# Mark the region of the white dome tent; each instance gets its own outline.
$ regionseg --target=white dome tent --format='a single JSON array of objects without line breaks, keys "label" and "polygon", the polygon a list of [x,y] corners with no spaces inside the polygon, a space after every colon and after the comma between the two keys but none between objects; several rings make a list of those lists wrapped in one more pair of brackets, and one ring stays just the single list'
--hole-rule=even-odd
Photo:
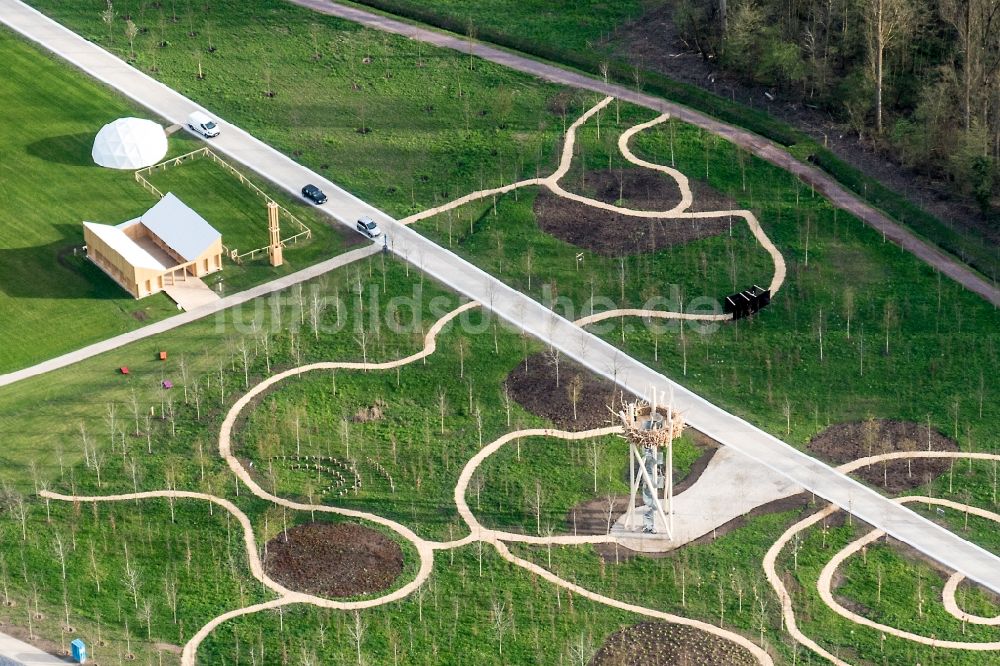
[{"label": "white dome tent", "polygon": [[92,152],[93,161],[101,166],[118,169],[137,169],[155,164],[163,158],[167,151],[167,139],[163,128],[153,121],[131,117],[118,119],[102,127],[96,136]]}]

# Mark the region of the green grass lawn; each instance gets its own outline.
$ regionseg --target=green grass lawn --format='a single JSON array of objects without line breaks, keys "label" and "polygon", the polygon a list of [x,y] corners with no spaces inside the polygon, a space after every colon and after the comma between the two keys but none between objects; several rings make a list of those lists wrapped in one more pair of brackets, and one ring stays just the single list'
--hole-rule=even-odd
[{"label": "green grass lawn", "polygon": [[[0,94],[20,101],[10,108],[10,121],[0,128],[0,205],[10,213],[0,223],[0,324],[0,373],[14,370],[176,313],[175,305],[164,293],[136,301],[83,256],[83,220],[114,224],[136,217],[154,204],[157,199],[135,182],[131,172],[96,167],[89,156],[93,137],[102,125],[124,115],[149,115],[6,31],[0,31],[0,57],[10,65],[10,74],[0,81]],[[224,243],[231,236],[266,245],[266,210],[258,197],[219,167],[206,161],[190,163],[152,177],[159,187],[170,189],[224,233]],[[257,184],[309,225],[314,235],[311,241],[291,246],[285,253],[286,264],[277,270],[270,267],[265,256],[239,267],[227,261],[225,271],[206,280],[211,284],[224,279],[224,291],[231,293],[301,268],[341,252],[352,237],[302,203],[257,180]],[[170,155],[184,154],[203,144],[181,133],[170,139]],[[258,219],[264,233],[242,235],[249,222]]]},{"label": "green grass lawn", "polygon": [[[725,296],[755,283],[769,285],[774,269],[770,256],[760,248],[744,221],[735,218],[729,232],[648,252],[608,256],[558,239],[540,229],[533,209],[539,188],[529,187],[498,197],[495,207],[490,197],[418,222],[414,228],[525,293],[573,319],[616,307],[645,307],[675,309],[705,296],[717,303]],[[591,196],[584,171],[607,170],[614,172],[631,166],[617,151],[617,136],[628,127],[653,118],[651,112],[625,104],[616,115],[613,107],[605,111],[599,133],[593,120],[579,129],[572,168],[559,184],[568,190]],[[616,222],[612,215],[607,215],[607,225],[621,224],[620,233],[628,235],[629,218]],[[686,224],[679,220],[664,220],[663,226]],[[602,328],[618,330],[618,325],[602,324]],[[688,172],[693,180],[704,174]]]},{"label": "green grass lawn", "polygon": [[[122,116],[136,115],[135,107],[63,64],[45,55],[4,29],[0,31],[0,57],[9,71],[0,80],[0,95],[18,103],[9,105],[8,119],[0,129],[0,206],[6,212],[0,224],[0,368],[0,372],[10,371],[113,335],[176,312],[174,304],[163,294],[137,301],[73,249],[83,246],[82,220],[116,223],[136,217],[155,201],[138,187],[130,173],[94,166],[90,156],[93,138],[102,125]],[[178,141],[171,140],[171,151],[179,151]]]},{"label": "green grass lawn", "polygon": [[[830,423],[862,420],[868,416],[927,422],[958,442],[963,450],[997,450],[998,385],[990,380],[1000,368],[994,334],[1000,321],[997,310],[852,218],[839,212],[787,173],[759,160],[748,158],[730,144],[707,137],[699,129],[676,123],[674,152],[678,168],[689,174],[708,171],[708,182],[754,211],[786,259],[788,280],[771,305],[753,319],[719,328],[713,335],[668,336],[669,343],[657,342],[650,331],[638,325],[625,338],[609,333],[608,339],[701,394],[799,447]],[[669,130],[660,128],[637,137],[636,148],[650,161],[670,163]],[[744,191],[741,164],[745,165],[747,186]]]},{"label": "green grass lawn", "polygon": [[[164,4],[159,10],[142,2],[130,15],[142,32],[135,40],[136,66],[390,214],[402,216],[495,182],[554,165],[554,149],[562,129],[561,112],[548,106],[556,96],[571,104],[573,92],[467,56],[373,31],[276,0],[249,3],[225,0],[208,5],[176,4],[177,22],[173,20],[174,5]],[[32,4],[83,35],[125,57],[130,57],[123,6],[110,32],[98,16],[107,4],[93,0],[71,4],[42,0]],[[196,79],[199,61],[205,78]]]},{"label": "green grass lawn", "polygon": [[[239,182],[237,177],[208,158],[199,158],[176,167],[153,173],[146,178],[161,191],[174,193],[221,232],[223,245],[242,253],[268,245],[267,210],[264,199]],[[352,245],[362,243],[363,239],[330,218],[315,211],[313,207],[293,197],[253,175],[244,173],[250,180],[304,223],[312,232],[312,239],[301,239],[285,248],[283,255],[284,263],[281,267],[271,267],[266,252],[244,260],[240,265],[224,257],[224,271],[206,277],[205,282],[217,289],[222,283],[221,294],[232,293],[295,271],[338,254]],[[299,228],[282,216],[282,238],[288,238],[299,232]],[[195,149],[201,142],[192,142]]]},{"label": "green grass lawn", "polygon": [[[690,178],[701,180],[755,214],[786,260],[787,280],[769,308],[753,319],[710,329],[712,334],[679,336],[676,327],[646,327],[638,319],[610,322],[594,330],[611,342],[728,409],[800,447],[828,424],[873,416],[930,422],[966,449],[993,450],[1000,442],[991,424],[997,420],[998,386],[989,380],[1000,368],[993,332],[1000,323],[996,310],[840,211],[789,174],[689,125],[674,120],[634,138],[633,150],[652,163],[674,164]],[[532,191],[499,199],[494,216],[491,200],[456,211],[453,222],[445,215],[420,222],[418,228],[509,283],[548,303],[553,294],[571,299],[575,316],[589,313],[590,294],[635,307],[653,296],[671,300],[672,283],[685,294],[721,299],[733,289],[769,283],[773,270],[769,257],[744,236],[708,238],[654,254],[626,257],[623,276],[619,260],[595,258],[586,252],[582,270],[575,267],[576,248],[540,232],[531,207]],[[577,164],[562,184],[579,190],[583,163],[589,169],[621,165],[610,149],[618,132],[608,111],[599,141],[591,122],[580,131]],[[622,104],[622,125],[649,117]],[[532,288],[527,290],[528,256],[531,260]]]},{"label": "green grass lawn", "polygon": [[[58,644],[67,607],[72,624],[93,643],[99,629],[108,645],[98,648],[108,660],[127,651],[169,664],[177,658],[156,643],[182,645],[211,614],[268,597],[247,577],[236,527],[201,503],[154,501],[94,507],[46,503],[29,495],[35,486],[95,495],[174,486],[218,494],[235,502],[249,515],[261,540],[274,535],[285,517],[271,505],[235,491],[231,473],[214,452],[221,414],[246,388],[240,346],[249,349],[249,383],[272,371],[316,360],[360,360],[359,326],[365,326],[368,359],[394,359],[419,347],[425,328],[459,300],[396,261],[376,257],[304,286],[304,293],[344,298],[343,307],[325,307],[318,333],[299,315],[295,290],[0,390],[0,432],[6,444],[0,466],[0,483],[27,494],[26,538],[16,514],[4,509],[0,526],[0,571],[16,607],[0,607],[3,621],[20,625],[25,607],[42,612],[34,630]],[[532,344],[498,327],[495,341],[490,320],[474,310],[465,322],[445,328],[436,354],[398,372],[317,372],[283,382],[252,409],[236,431],[252,458],[260,444],[291,455],[300,435],[303,451],[355,458],[366,482],[360,494],[320,500],[394,517],[424,535],[446,538],[463,534],[454,514],[450,486],[479,442],[479,425],[467,402],[481,408],[483,441],[508,430],[499,382]],[[400,602],[360,614],[367,633],[360,646],[364,657],[378,661],[409,653],[406,662],[432,663],[448,649],[486,663],[564,663],[579,642],[591,653],[612,630],[636,621],[635,617],[567,595],[500,561],[490,547],[471,546],[454,553],[437,553],[434,574],[423,591]],[[714,543],[688,548],[672,558],[601,566],[589,548],[516,549],[566,577],[608,595],[718,623],[719,587],[723,587],[724,624],[755,638],[763,621],[765,638],[784,664],[795,654],[781,630],[776,601],[763,585],[758,558],[797,513],[761,517]],[[619,440],[602,442],[598,493],[594,493],[585,449],[539,438],[508,446],[485,465],[481,515],[492,524],[535,529],[524,492],[543,474],[544,520],[556,522],[575,501],[622,489],[615,472]],[[236,653],[302,656],[326,646],[347,661],[357,647],[346,638],[354,616],[302,607],[226,623],[208,638],[200,655],[206,663],[235,660]],[[357,284],[367,304],[373,291],[390,300],[422,290],[415,331],[394,331],[392,316],[375,326],[370,305],[360,309]],[[494,602],[514,610],[502,657],[494,652],[496,634],[489,626]],[[278,474],[275,481],[279,494],[307,496],[310,478]],[[126,582],[123,542],[129,542],[130,563],[142,573],[136,601]],[[352,415],[382,399],[386,416],[380,421],[354,422]],[[60,539],[68,551],[65,596],[56,549]],[[395,491],[380,479],[370,460],[379,461],[395,477]],[[514,408],[511,428],[543,423]],[[167,596],[159,593],[176,582],[179,591],[176,622]],[[83,462],[82,425],[94,450],[90,467]],[[445,391],[445,434],[439,432],[438,389]],[[940,663],[971,664],[963,654],[937,654]],[[893,653],[926,659],[926,650],[892,647]],[[842,624],[831,640],[848,640],[850,627]],[[128,378],[113,372],[121,362],[134,369]],[[131,405],[135,394],[140,416],[138,437]],[[157,388],[163,377],[176,382],[171,392]],[[351,454],[340,432],[347,420]],[[168,361],[155,360],[158,349],[168,349]],[[689,465],[692,452],[678,457],[679,466]],[[306,514],[293,514],[291,523],[307,520]],[[108,405],[116,404],[113,430]]]},{"label": "green grass lawn", "polygon": [[909,198],[855,168],[802,131],[766,113],[692,85],[669,78],[671,72],[647,68],[643,60],[625,57],[632,47],[627,29],[632,22],[660,21],[657,13],[666,3],[662,0],[629,0],[621,2],[598,0],[543,2],[536,0],[499,3],[479,3],[469,0],[353,0],[356,4],[467,36],[471,24],[478,38],[536,58],[556,63],[688,106],[726,122],[763,136],[786,148],[795,158],[825,171],[860,199],[882,211],[923,238],[947,251],[995,283],[1000,277],[1000,254],[974,230],[955,229],[949,221],[939,219]]}]

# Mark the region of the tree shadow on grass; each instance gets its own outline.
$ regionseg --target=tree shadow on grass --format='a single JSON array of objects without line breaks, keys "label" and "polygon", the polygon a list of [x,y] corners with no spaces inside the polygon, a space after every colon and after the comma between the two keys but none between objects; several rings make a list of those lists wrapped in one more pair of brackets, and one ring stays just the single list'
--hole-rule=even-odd
[{"label": "tree shadow on grass", "polygon": [[41,246],[14,248],[0,248],[0,292],[12,298],[89,299],[119,299],[129,295],[99,268],[87,259],[82,247],[82,228],[66,224],[54,225],[61,238]]},{"label": "tree shadow on grass", "polygon": [[27,145],[26,150],[28,154],[46,161],[74,166],[95,166],[91,154],[95,135],[88,133],[80,133],[48,137]]}]

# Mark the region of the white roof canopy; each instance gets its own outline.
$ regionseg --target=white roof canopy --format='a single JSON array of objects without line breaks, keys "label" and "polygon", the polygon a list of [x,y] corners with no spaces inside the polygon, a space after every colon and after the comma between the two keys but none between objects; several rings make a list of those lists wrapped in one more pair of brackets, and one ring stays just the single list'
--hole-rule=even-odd
[{"label": "white roof canopy", "polygon": [[102,127],[96,136],[92,152],[93,160],[100,166],[119,169],[137,169],[155,164],[165,156],[167,151],[167,139],[163,128],[153,121],[135,118],[120,118]]},{"label": "white roof canopy", "polygon": [[84,221],[83,225],[133,266],[143,268],[160,271],[164,271],[168,268],[129,237],[119,227]]}]

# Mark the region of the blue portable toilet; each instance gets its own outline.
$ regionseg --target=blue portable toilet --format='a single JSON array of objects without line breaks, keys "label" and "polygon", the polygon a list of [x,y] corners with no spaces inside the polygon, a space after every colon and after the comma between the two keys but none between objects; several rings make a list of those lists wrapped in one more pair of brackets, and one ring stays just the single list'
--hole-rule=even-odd
[{"label": "blue portable toilet", "polygon": [[77,663],[82,664],[86,663],[87,656],[85,644],[82,639],[77,638],[72,641],[70,645],[71,647],[71,655],[73,660]]}]

